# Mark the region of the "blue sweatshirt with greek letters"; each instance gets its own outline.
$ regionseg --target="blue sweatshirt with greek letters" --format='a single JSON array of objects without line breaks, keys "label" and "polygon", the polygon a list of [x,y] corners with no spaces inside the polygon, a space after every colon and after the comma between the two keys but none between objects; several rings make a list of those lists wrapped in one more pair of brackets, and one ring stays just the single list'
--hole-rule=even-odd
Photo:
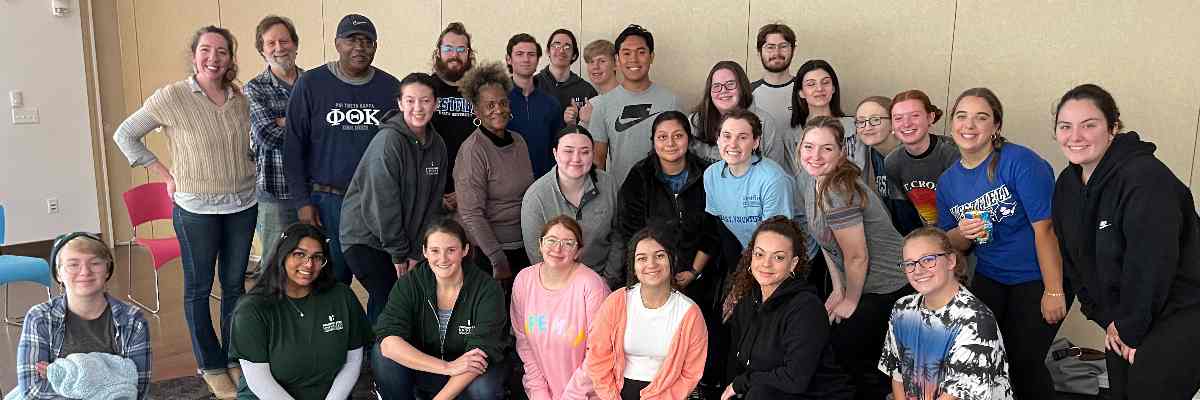
[{"label": "blue sweatshirt with greek letters", "polygon": [[310,195],[313,184],[325,185],[344,191],[348,186],[363,154],[378,130],[383,116],[397,107],[398,79],[377,68],[370,80],[361,84],[349,83],[334,75],[331,64],[306,71],[297,81],[289,102],[286,119],[287,135],[284,146],[284,169],[290,192],[293,196],[293,207],[311,204]]}]

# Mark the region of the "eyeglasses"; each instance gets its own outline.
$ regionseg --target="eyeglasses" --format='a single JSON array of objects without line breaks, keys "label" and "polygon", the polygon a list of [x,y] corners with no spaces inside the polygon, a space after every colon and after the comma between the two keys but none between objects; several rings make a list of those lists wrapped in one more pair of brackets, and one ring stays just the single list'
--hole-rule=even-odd
[{"label": "eyeglasses", "polygon": [[780,43],[778,44],[766,44],[762,46],[762,51],[773,51],[777,50],[782,51],[786,51],[792,49],[792,45],[788,43]]},{"label": "eyeglasses", "polygon": [[470,50],[464,46],[458,46],[442,45],[439,50],[443,53],[452,53],[450,52],[462,54],[462,53],[466,53]]},{"label": "eyeglasses", "polygon": [[859,128],[865,128],[868,123],[872,126],[878,126],[885,120],[890,120],[891,116],[873,116],[863,119],[855,119],[855,125]]},{"label": "eyeglasses", "polygon": [[542,245],[551,248],[565,248],[572,249],[576,247],[578,243],[575,239],[560,239],[552,237],[543,237],[541,240]]},{"label": "eyeglasses", "polygon": [[568,43],[552,43],[548,45],[548,49],[555,50],[561,50],[570,51],[575,47]]},{"label": "eyeglasses", "polygon": [[947,256],[951,253],[942,252],[944,253],[936,253],[923,256],[914,261],[903,261],[897,264],[907,274],[915,273],[917,265],[919,265],[927,271],[932,271],[937,265],[938,257]]},{"label": "eyeglasses", "polygon": [[722,89],[730,91],[736,90],[738,87],[737,81],[729,81],[724,83],[717,82],[712,84],[711,91],[713,93],[721,93]]},{"label": "eyeglasses", "polygon": [[293,251],[289,256],[292,261],[302,263],[308,261],[313,265],[322,267],[328,264],[328,258],[322,253],[317,253],[310,255],[307,254],[302,251]]},{"label": "eyeglasses", "polygon": [[364,36],[353,36],[355,37],[344,38],[340,38],[349,44],[353,46],[363,47],[368,49],[376,47],[376,41],[372,39],[368,38]]},{"label": "eyeglasses", "polygon": [[109,262],[102,260],[96,260],[86,263],[70,262],[60,265],[65,271],[71,274],[78,274],[86,264],[88,270],[93,273],[97,273],[106,272],[108,268]]}]

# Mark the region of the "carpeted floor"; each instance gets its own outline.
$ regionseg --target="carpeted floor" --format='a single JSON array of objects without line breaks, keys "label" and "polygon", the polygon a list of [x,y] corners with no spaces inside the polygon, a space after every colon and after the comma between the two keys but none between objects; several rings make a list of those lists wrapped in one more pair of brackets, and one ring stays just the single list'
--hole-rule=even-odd
[{"label": "carpeted floor", "polygon": [[[152,400],[205,400],[214,399],[204,382],[199,376],[190,376],[152,383],[149,392],[148,398]],[[373,393],[373,382],[368,374],[363,374],[356,386],[351,398],[357,400],[378,399]]]}]

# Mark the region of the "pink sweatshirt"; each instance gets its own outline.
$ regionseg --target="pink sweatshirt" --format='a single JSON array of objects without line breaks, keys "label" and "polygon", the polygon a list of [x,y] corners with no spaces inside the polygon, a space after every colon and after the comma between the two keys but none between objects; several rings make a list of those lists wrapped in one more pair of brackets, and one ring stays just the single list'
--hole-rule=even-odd
[{"label": "pink sweatshirt", "polygon": [[518,353],[524,364],[523,384],[530,400],[597,399],[590,379],[583,366],[587,343],[586,334],[594,317],[610,292],[606,284],[596,272],[581,263],[577,266],[565,287],[552,291],[544,288],[541,283],[540,272],[545,266],[542,262],[519,271],[514,281],[510,316]]}]

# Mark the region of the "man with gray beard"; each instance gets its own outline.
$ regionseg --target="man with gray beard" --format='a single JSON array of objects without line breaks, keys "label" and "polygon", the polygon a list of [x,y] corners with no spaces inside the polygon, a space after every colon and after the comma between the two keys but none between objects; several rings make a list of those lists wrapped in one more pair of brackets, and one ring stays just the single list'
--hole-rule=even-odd
[{"label": "man with gray beard", "polygon": [[[258,209],[257,230],[262,248],[260,255],[260,265],[270,259],[283,229],[298,221],[297,204],[289,193],[283,168],[283,142],[286,136],[286,112],[293,85],[303,71],[295,62],[299,40],[295,27],[289,19],[274,15],[268,15],[261,20],[256,29],[255,47],[269,66],[264,71],[245,84],[244,91],[249,101],[251,124],[251,142],[256,164]],[[256,266],[254,271],[247,271],[247,275],[256,275],[262,270]]]},{"label": "man with gray beard", "polygon": [[[458,151],[464,141],[476,128],[473,108],[469,101],[462,95],[456,84],[473,66],[476,57],[471,46],[471,36],[461,22],[452,22],[446,26],[439,36],[432,56],[436,85],[433,91],[439,102],[432,121],[435,131],[441,135],[446,147],[448,160],[448,171],[453,171]],[[457,209],[454,184],[451,174],[447,173],[448,180],[445,186],[445,194],[443,199],[446,210],[453,212]]]}]

